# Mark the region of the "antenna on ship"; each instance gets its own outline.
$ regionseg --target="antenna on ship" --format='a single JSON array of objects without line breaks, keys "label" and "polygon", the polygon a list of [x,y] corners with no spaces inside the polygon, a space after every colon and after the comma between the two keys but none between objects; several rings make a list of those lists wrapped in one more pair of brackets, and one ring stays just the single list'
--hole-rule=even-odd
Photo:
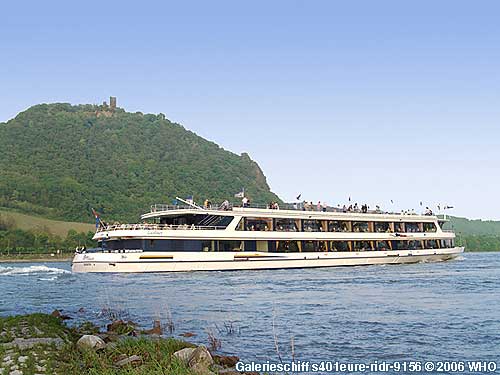
[{"label": "antenna on ship", "polygon": [[194,201],[192,202],[182,199],[178,197],[176,197],[177,200],[182,202],[188,205],[197,209],[198,209],[202,210],[203,208],[194,203]]}]

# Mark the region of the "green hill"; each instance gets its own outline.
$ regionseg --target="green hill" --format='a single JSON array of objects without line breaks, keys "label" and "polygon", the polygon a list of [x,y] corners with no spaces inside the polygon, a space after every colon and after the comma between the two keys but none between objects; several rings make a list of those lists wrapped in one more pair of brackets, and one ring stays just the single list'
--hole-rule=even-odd
[{"label": "green hill", "polygon": [[43,218],[11,211],[0,210],[0,231],[2,228],[2,223],[7,222],[9,227],[20,229],[24,231],[28,231],[50,233],[64,238],[71,229],[77,232],[87,232],[96,230],[94,224],[74,222],[68,222]]},{"label": "green hill", "polygon": [[449,221],[444,226],[445,229],[453,229],[457,236],[457,243],[465,246],[467,251],[500,251],[500,221],[482,220],[478,219],[474,220],[458,217],[448,217]]},{"label": "green hill", "polygon": [[58,104],[42,104],[31,107],[6,123],[0,123],[0,207],[5,207],[54,219],[91,222],[90,208],[94,207],[109,220],[135,221],[153,203],[170,203],[175,196],[184,197],[192,194],[199,203],[208,198],[214,202],[230,199],[243,187],[254,203],[280,199],[270,189],[260,168],[247,154],[236,155],[168,120],[161,114],[128,113],[121,109],[111,110],[106,106]]},{"label": "green hill", "polygon": [[476,235],[487,235],[500,236],[500,221],[485,220],[477,219],[473,220],[465,218],[457,217],[448,217],[449,221],[446,223],[444,228],[449,229],[455,230],[457,234]]}]

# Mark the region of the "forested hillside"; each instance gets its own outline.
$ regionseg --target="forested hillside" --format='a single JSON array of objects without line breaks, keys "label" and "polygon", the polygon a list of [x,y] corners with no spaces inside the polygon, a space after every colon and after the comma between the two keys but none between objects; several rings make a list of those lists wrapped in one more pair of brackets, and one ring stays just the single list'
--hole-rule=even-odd
[{"label": "forested hillside", "polygon": [[500,221],[482,220],[470,220],[465,218],[455,217],[448,217],[449,221],[444,226],[445,229],[453,229],[457,236],[457,243],[465,246],[467,251],[485,251],[500,250]]},{"label": "forested hillside", "polygon": [[279,199],[270,189],[260,168],[247,154],[236,155],[168,120],[161,114],[128,113],[121,109],[111,110],[107,106],[58,104],[41,104],[30,108],[6,123],[0,123],[0,206],[50,218],[88,222],[93,221],[89,210],[93,206],[109,220],[138,220],[138,215],[155,203],[170,203],[175,196],[184,197],[191,195],[201,203],[206,197],[216,202],[232,198],[243,186],[253,202],[266,202]]},{"label": "forested hillside", "polygon": [[445,228],[454,229],[458,233],[462,233],[470,235],[487,235],[500,236],[500,221],[485,220],[477,219],[473,220],[465,218],[457,217],[448,217],[449,221],[445,224]]}]

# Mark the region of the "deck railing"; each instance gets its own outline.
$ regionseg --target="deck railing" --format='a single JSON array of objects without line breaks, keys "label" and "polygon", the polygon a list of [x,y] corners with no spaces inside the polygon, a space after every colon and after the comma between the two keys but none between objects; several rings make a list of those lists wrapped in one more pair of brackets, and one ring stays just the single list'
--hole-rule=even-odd
[{"label": "deck railing", "polygon": [[130,230],[223,230],[227,227],[221,226],[207,226],[185,225],[187,224],[181,225],[157,224],[111,224],[113,225],[101,226],[98,231],[107,231]]},{"label": "deck railing", "polygon": [[[387,212],[380,210],[368,210],[367,212],[363,212],[359,209],[355,210],[344,210],[343,208],[335,207],[321,207],[318,209],[317,205],[306,206],[302,203],[292,204],[287,203],[283,204],[280,204],[278,209],[285,210],[316,212],[332,212],[341,213],[343,212],[360,214],[364,213],[369,214],[402,215],[402,213],[394,212]],[[222,210],[227,211],[231,211],[235,208],[268,209],[272,209],[268,205],[260,204],[252,204],[246,207],[239,205],[235,205],[228,203],[230,204],[212,204],[207,207],[198,206],[205,210],[220,211]],[[182,205],[153,204],[155,205],[151,205],[151,213],[163,211],[190,209],[196,209],[197,206]],[[418,215],[417,213],[407,213],[403,215],[413,216]]]}]

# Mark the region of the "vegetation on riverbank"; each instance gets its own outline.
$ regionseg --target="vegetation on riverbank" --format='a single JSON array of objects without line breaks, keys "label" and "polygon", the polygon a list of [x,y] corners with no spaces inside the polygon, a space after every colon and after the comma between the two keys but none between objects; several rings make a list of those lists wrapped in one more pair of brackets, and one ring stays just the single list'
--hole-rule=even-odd
[{"label": "vegetation on riverbank", "polygon": [[12,317],[0,317],[0,374],[31,375],[38,374],[63,375],[72,374],[94,374],[107,375],[130,374],[212,375],[222,373],[235,375],[240,373],[233,369],[239,357],[215,355],[204,347],[170,337],[165,339],[162,335],[162,328],[159,324],[149,331],[140,330],[135,323],[129,321],[115,320],[108,324],[105,332],[101,332],[99,328],[88,321],[76,327],[69,327],[63,321],[69,318],[56,309],[51,315],[39,313]]},{"label": "vegetation on riverbank", "polygon": [[[64,252],[72,254],[77,246],[85,246],[90,247],[94,245],[92,238],[94,231],[78,232],[75,228],[87,228],[81,223],[56,222],[28,215],[20,215],[14,212],[6,212],[0,212],[0,260],[2,257],[23,259],[33,257],[60,257]],[[64,237],[60,235],[63,229],[68,229]],[[34,223],[45,223],[43,227]]]},{"label": "vegetation on riverbank", "polygon": [[53,220],[38,216],[30,215],[11,210],[3,209],[0,208],[0,228],[16,228],[26,231],[43,232],[52,234],[63,238],[67,236],[68,231],[73,230],[79,233],[87,233],[95,230],[95,224],[76,222],[72,222],[56,220]]},{"label": "vegetation on riverbank", "polygon": [[449,221],[444,225],[444,229],[450,229],[454,230],[457,236],[456,243],[460,246],[465,246],[467,252],[490,251],[500,251],[500,221],[485,220],[475,219],[477,220],[472,220],[465,218],[451,216],[447,218]]},{"label": "vegetation on riverbank", "polygon": [[500,251],[500,236],[480,235],[458,235],[456,242],[457,246],[464,246],[467,252],[483,252]]}]

